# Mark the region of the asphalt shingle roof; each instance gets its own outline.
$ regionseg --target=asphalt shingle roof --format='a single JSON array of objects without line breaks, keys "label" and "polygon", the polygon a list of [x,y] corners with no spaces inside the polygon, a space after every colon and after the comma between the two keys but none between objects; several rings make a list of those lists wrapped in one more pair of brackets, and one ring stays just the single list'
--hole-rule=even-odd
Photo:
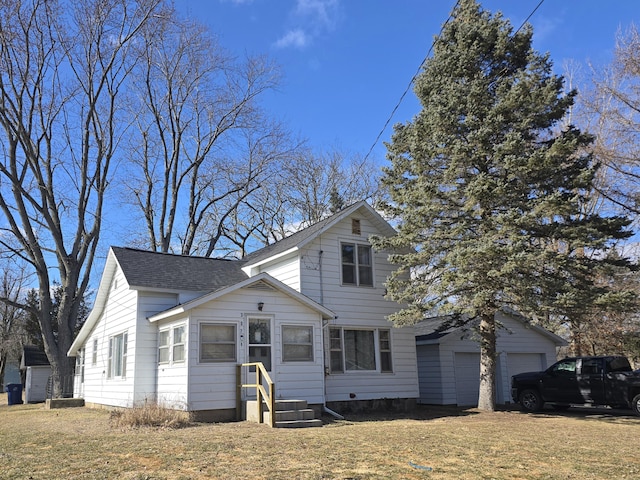
[{"label": "asphalt shingle roof", "polygon": [[168,290],[178,290],[208,292],[238,283],[249,278],[241,269],[245,262],[238,260],[234,260],[211,258],[186,256],[146,251],[136,249],[119,247],[111,247],[130,286],[135,287],[154,288]]}]

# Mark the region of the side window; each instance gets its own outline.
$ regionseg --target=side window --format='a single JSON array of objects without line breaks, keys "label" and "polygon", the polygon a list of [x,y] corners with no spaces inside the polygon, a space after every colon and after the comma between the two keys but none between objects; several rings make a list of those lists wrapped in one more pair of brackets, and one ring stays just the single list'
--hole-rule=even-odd
[{"label": "side window", "polygon": [[169,336],[170,332],[169,330],[164,330],[159,332],[158,353],[158,359],[159,363],[169,363],[169,344],[170,340]]},{"label": "side window", "polygon": [[330,371],[333,373],[340,373],[344,372],[343,361],[342,335],[342,330],[339,328],[329,328],[330,350]]},{"label": "side window", "polygon": [[186,329],[184,325],[173,327],[173,336],[172,359],[173,362],[183,362],[185,359],[185,345]]},{"label": "side window", "polygon": [[342,283],[346,285],[369,286],[373,286],[373,278],[372,251],[370,246],[366,245],[351,243],[341,243],[341,250],[342,278]]},{"label": "side window", "polygon": [[602,373],[602,360],[598,359],[582,359],[581,374],[586,375],[598,374]]},{"label": "side window", "polygon": [[113,336],[109,338],[108,363],[108,378],[126,378],[127,344],[127,333],[125,332],[118,335]]},{"label": "side window", "polygon": [[564,360],[555,364],[553,368],[552,367],[552,372],[558,375],[562,375],[569,376],[575,375],[576,369],[576,359],[567,359],[569,360]]},{"label": "side window", "polygon": [[97,364],[98,344],[98,339],[94,339],[93,341],[92,360],[92,366],[96,366]]},{"label": "side window", "polygon": [[391,333],[389,329],[353,329],[337,327],[331,327],[329,331],[329,345],[330,367],[331,373],[343,373],[351,371],[370,371],[382,373],[393,372],[392,366]]},{"label": "side window", "polygon": [[200,325],[199,354],[200,363],[232,362],[236,362],[236,325],[232,324],[208,324],[204,323]]},{"label": "side window", "polygon": [[282,326],[282,350],[283,362],[290,362],[313,361],[313,326]]}]

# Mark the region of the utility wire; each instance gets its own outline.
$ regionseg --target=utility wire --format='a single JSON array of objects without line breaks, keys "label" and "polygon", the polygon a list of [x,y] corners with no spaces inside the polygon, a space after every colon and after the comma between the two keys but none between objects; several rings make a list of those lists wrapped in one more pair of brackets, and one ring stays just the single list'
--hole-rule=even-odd
[{"label": "utility wire", "polygon": [[[449,23],[452,18],[453,13],[459,5],[460,0],[457,0],[449,16],[442,26],[438,34],[432,43],[425,57],[420,64],[416,72],[411,79],[407,87],[402,94],[397,103],[394,107],[390,115],[371,146],[364,159],[366,161],[379,141],[411,87],[430,56],[436,41],[441,35],[445,26]],[[514,33],[514,37],[524,26],[544,2],[546,0],[540,0],[536,7],[531,12]]]}]

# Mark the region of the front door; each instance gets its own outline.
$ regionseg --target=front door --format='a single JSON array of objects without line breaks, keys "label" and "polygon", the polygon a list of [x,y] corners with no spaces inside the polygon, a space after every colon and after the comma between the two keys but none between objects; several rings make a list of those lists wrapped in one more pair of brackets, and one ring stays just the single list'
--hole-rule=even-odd
[{"label": "front door", "polygon": [[272,368],[272,317],[260,316],[262,317],[248,317],[247,322],[248,340],[247,344],[248,350],[248,362],[262,362],[267,371],[271,372]]}]

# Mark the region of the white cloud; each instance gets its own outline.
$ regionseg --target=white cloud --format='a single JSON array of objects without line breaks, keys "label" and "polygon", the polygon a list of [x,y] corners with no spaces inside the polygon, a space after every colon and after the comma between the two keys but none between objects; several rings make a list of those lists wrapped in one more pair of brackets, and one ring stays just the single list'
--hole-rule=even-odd
[{"label": "white cloud", "polygon": [[338,14],[339,0],[297,0],[295,13],[303,17],[307,18],[318,27],[332,30],[336,26]]},{"label": "white cloud", "polygon": [[278,48],[285,48],[290,47],[303,49],[311,44],[317,38],[328,32],[335,30],[341,19],[340,0],[295,0],[295,6],[290,13],[290,23],[291,27],[286,34],[279,39],[274,45]]},{"label": "white cloud", "polygon": [[298,28],[299,29],[291,30],[285,34],[285,35],[275,42],[275,46],[279,48],[283,48],[292,47],[301,49],[305,47],[309,44],[311,40],[309,36],[302,29]]}]

